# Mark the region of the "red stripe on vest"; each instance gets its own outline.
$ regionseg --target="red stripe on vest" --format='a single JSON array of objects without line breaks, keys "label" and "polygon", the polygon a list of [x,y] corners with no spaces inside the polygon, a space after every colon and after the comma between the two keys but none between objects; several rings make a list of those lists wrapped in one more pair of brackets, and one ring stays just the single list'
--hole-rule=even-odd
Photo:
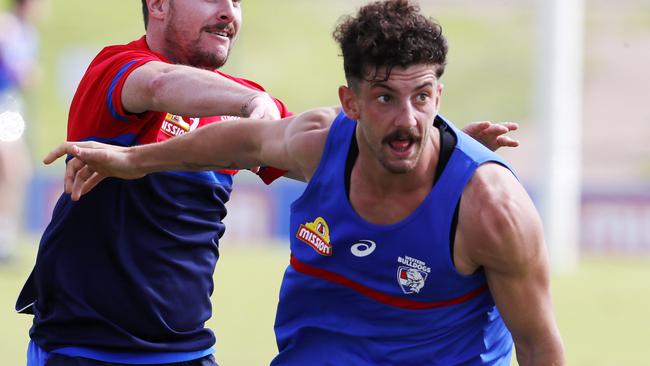
[{"label": "red stripe on vest", "polygon": [[300,261],[291,255],[290,263],[295,270],[301,273],[339,284],[354,290],[368,297],[385,304],[401,308],[410,309],[429,309],[459,304],[467,301],[488,289],[487,284],[481,286],[461,296],[445,300],[432,302],[423,302],[406,299],[390,295],[380,292],[351,280],[338,274],[306,264]]}]

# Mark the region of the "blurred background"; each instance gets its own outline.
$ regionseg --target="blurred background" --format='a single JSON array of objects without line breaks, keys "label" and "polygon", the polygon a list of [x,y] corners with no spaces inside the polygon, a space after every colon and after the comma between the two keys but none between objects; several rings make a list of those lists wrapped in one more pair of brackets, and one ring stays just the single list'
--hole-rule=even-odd
[{"label": "blurred background", "polygon": [[[650,126],[650,0],[586,0],[568,28],[558,27],[564,9],[549,11],[552,2],[528,0],[422,0],[423,12],[441,22],[450,46],[441,113],[460,126],[476,120],[517,121],[522,126],[513,136],[521,141],[521,148],[500,151],[512,164],[544,215],[545,224],[559,234],[549,233],[555,266],[553,292],[558,321],[565,341],[569,365],[647,365],[650,360]],[[39,160],[66,137],[67,110],[76,86],[91,60],[103,46],[128,42],[143,35],[140,1],[34,0],[19,43],[2,51],[19,60],[24,75],[0,100],[0,113],[18,112],[25,117],[24,129],[18,122],[0,127],[0,147],[4,155],[0,169],[0,181],[9,181],[0,204],[0,350],[6,365],[24,365],[30,317],[13,313],[13,303],[34,262],[40,234],[49,221],[52,207],[62,190],[63,163],[45,167]],[[221,245],[222,256],[215,275],[214,314],[209,326],[218,334],[217,357],[221,365],[267,365],[276,351],[272,330],[279,283],[288,261],[288,207],[305,186],[285,180],[266,187],[249,173],[238,174]],[[339,16],[353,12],[363,0],[245,0],[243,29],[224,72],[257,81],[296,112],[317,106],[338,104],[336,88],[344,82],[341,60],[331,35]],[[563,85],[553,76],[556,65],[549,52],[550,38],[575,39],[575,45],[561,49],[560,58],[575,63],[571,77],[575,84]],[[554,181],[577,196],[558,199],[559,204],[549,204],[549,177],[568,175],[554,170],[559,158],[572,179]],[[11,14],[14,0],[0,0],[0,44],[18,18]],[[565,101],[573,112],[555,118],[547,110]]]}]

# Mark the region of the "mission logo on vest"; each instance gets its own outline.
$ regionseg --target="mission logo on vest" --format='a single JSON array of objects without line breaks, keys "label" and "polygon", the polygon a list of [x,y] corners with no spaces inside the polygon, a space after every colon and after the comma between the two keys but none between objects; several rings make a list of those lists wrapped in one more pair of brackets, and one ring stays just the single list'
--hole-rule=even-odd
[{"label": "mission logo on vest", "polygon": [[330,243],[329,228],[327,223],[324,218],[318,217],[312,222],[308,222],[300,226],[296,235],[296,237],[314,249],[319,254],[325,256],[332,256],[332,247]]}]

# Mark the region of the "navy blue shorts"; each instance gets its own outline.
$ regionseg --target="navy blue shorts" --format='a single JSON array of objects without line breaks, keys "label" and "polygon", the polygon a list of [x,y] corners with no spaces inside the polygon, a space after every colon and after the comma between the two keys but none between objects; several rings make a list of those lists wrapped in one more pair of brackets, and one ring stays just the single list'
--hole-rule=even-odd
[{"label": "navy blue shorts", "polygon": [[[31,340],[28,345],[27,360],[27,366],[125,366],[134,364],[114,363],[86,358],[69,356],[52,352],[48,352],[42,349]],[[211,354],[194,360],[170,363],[158,364],[146,364],[138,363],[138,365],[147,366],[219,366]]]}]

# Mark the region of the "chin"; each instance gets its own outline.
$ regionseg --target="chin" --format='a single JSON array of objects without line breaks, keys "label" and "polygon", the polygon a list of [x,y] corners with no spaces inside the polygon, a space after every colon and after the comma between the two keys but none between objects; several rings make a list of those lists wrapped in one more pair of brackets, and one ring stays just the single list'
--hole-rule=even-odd
[{"label": "chin", "polygon": [[202,53],[196,56],[192,63],[192,67],[193,66],[205,69],[217,69],[221,67],[226,63],[227,59],[227,55],[225,56],[220,53]]},{"label": "chin", "polygon": [[414,166],[416,165],[405,162],[401,162],[403,163],[393,163],[395,164],[385,163],[383,164],[384,168],[389,172],[393,174],[405,174],[410,172],[416,167]]},{"label": "chin", "polygon": [[416,154],[412,154],[407,157],[385,156],[379,159],[383,167],[389,172],[393,174],[405,174],[410,172],[414,170],[418,164],[419,158]]}]

